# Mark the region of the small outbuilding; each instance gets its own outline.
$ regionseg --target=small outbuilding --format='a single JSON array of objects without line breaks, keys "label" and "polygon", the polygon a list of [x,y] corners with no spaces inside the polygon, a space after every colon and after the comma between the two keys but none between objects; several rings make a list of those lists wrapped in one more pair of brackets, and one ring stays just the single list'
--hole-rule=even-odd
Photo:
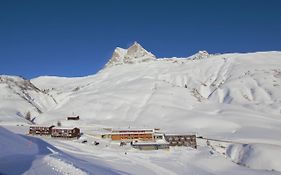
[{"label": "small outbuilding", "polygon": [[78,116],[71,116],[66,118],[68,119],[66,120],[80,120],[80,117]]}]

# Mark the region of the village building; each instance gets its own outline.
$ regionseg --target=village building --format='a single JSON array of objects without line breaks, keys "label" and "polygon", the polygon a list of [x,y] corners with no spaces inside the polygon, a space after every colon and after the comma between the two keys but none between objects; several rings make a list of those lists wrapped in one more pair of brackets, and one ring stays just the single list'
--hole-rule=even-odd
[{"label": "village building", "polygon": [[131,142],[131,146],[136,149],[143,150],[152,150],[165,149],[169,149],[169,143],[165,142]]},{"label": "village building", "polygon": [[195,149],[197,148],[196,137],[196,135],[194,134],[165,134],[164,136],[165,140],[169,143],[170,146],[184,146],[191,147]]},{"label": "village building", "polygon": [[56,127],[54,126],[48,126],[50,127],[44,126],[30,126],[29,130],[29,134],[36,135],[51,135],[51,131],[53,127]]},{"label": "village building", "polygon": [[80,129],[75,127],[76,128],[52,128],[51,135],[53,137],[69,138],[73,138],[77,137],[76,138],[80,137]]},{"label": "village building", "polygon": [[70,116],[66,118],[68,119],[66,120],[80,120],[80,116]]},{"label": "village building", "polygon": [[115,129],[117,130],[112,130],[110,136],[113,141],[128,141],[137,140],[150,141],[154,140],[154,129]]}]

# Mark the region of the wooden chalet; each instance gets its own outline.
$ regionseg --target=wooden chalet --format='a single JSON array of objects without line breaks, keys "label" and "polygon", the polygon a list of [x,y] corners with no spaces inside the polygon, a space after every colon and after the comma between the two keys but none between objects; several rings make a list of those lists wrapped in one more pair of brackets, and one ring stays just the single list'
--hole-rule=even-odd
[{"label": "wooden chalet", "polygon": [[76,128],[52,128],[51,136],[54,137],[69,138],[76,138],[74,137],[79,138],[80,136],[80,129],[75,127]]},{"label": "wooden chalet", "polygon": [[170,146],[184,146],[191,147],[195,149],[197,148],[196,137],[196,135],[194,134],[186,135],[188,134],[165,134],[164,136],[165,140],[169,143]]},{"label": "wooden chalet", "polygon": [[30,126],[29,130],[29,134],[36,135],[51,135],[52,128],[55,127],[54,125],[49,127],[43,126]]},{"label": "wooden chalet", "polygon": [[80,120],[80,117],[78,116],[71,116],[66,118],[68,119],[66,120]]}]

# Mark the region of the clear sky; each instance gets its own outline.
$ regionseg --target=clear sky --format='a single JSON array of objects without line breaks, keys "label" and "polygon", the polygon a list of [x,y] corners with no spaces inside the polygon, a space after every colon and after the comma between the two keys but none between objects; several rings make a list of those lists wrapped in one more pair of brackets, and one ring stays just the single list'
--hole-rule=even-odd
[{"label": "clear sky", "polygon": [[93,74],[100,70],[109,59],[116,46],[126,48],[136,40],[143,46],[158,57],[170,57],[174,56],[181,57],[189,56],[200,50],[206,50],[211,53],[240,52],[245,52],[281,50],[281,0],[275,0],[166,0],[141,0],[137,1],[129,0],[88,0],[33,0],[0,0],[0,74],[20,75],[30,79],[41,75],[74,76],[81,76]]}]

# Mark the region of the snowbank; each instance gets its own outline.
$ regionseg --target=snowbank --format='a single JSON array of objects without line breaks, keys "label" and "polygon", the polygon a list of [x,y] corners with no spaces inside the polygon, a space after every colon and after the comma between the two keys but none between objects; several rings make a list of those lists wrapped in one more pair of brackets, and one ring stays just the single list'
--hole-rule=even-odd
[{"label": "snowbank", "polygon": [[271,170],[280,171],[281,173],[281,148],[280,146],[265,144],[233,144],[228,147],[227,152],[227,156],[231,158],[232,160],[238,164],[246,166],[250,168],[257,169]]},{"label": "snowbank", "polygon": [[32,144],[30,141],[18,135],[16,135],[7,130],[2,127],[0,127],[0,160],[4,157],[10,155],[20,154],[25,155],[32,155],[37,153],[38,151],[37,145]]},{"label": "snowbank", "polygon": [[2,127],[0,127],[0,174],[22,174],[29,169],[32,165],[33,160],[35,159],[36,155],[39,151],[37,145],[34,144],[28,140],[7,130]]}]

